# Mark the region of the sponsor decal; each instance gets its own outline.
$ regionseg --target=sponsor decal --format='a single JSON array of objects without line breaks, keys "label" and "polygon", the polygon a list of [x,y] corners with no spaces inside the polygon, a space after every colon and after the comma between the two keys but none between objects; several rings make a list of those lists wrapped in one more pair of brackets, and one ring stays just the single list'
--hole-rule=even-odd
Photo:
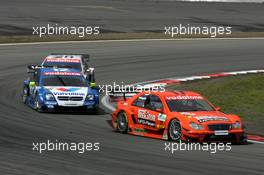
[{"label": "sponsor decal", "polygon": [[197,114],[194,113],[186,112],[182,112],[180,113],[190,119],[191,118]]},{"label": "sponsor decal", "polygon": [[66,88],[62,87],[60,88],[56,88],[56,90],[64,92],[74,92],[78,90],[80,90],[80,88]]},{"label": "sponsor decal", "polygon": [[150,121],[142,119],[140,119],[137,121],[141,124],[146,125],[153,127],[155,127],[155,122]]},{"label": "sponsor decal", "polygon": [[157,125],[158,130],[159,129],[161,129],[165,128],[165,125]]},{"label": "sponsor decal", "polygon": [[196,114],[195,113],[185,112],[181,112],[182,115],[191,116],[195,116]]},{"label": "sponsor decal", "polygon": [[144,129],[139,128],[135,128],[134,131],[135,132],[143,133],[147,133],[148,132]]},{"label": "sponsor decal", "polygon": [[201,123],[209,121],[229,121],[228,118],[224,117],[214,116],[197,116],[193,117],[195,118]]},{"label": "sponsor decal", "polygon": [[153,121],[155,122],[155,115],[150,114],[147,110],[138,110],[138,118],[146,120]]},{"label": "sponsor decal", "polygon": [[170,96],[165,98],[168,100],[188,100],[188,99],[192,100],[196,100],[197,98],[197,100],[202,99],[204,98],[201,96]]},{"label": "sponsor decal", "polygon": [[164,114],[159,113],[158,116],[158,120],[164,122],[166,121],[166,115]]},{"label": "sponsor decal", "polygon": [[82,74],[78,72],[44,72],[44,75],[58,75],[73,76],[79,76]]},{"label": "sponsor decal", "polygon": [[150,127],[155,127],[155,117],[156,119],[155,115],[150,114],[147,110],[138,110],[138,123],[145,125],[152,126]]},{"label": "sponsor decal", "polygon": [[82,92],[78,93],[80,92],[54,92],[52,93],[56,96],[85,96],[85,93],[80,93]]},{"label": "sponsor decal", "polygon": [[58,62],[73,63],[80,63],[80,59],[76,58],[46,58],[46,62]]}]

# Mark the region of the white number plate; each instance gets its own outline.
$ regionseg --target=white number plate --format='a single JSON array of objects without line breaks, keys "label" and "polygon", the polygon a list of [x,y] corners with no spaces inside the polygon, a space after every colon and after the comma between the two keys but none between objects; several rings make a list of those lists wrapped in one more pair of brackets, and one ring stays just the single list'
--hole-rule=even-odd
[{"label": "white number plate", "polygon": [[66,102],[65,101],[64,106],[77,106],[77,104],[76,103]]},{"label": "white number plate", "polygon": [[214,131],[214,135],[228,135],[228,133],[229,135],[228,130],[216,130],[218,131]]}]

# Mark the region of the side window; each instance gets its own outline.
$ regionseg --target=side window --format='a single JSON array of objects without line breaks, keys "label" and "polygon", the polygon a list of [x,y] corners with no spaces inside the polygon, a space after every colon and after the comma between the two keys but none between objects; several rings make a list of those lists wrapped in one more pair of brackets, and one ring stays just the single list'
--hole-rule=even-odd
[{"label": "side window", "polygon": [[148,96],[149,95],[143,95],[139,97],[133,102],[133,106],[135,106],[144,108],[145,106],[145,102]]},{"label": "side window", "polygon": [[158,96],[154,95],[150,95],[148,99],[146,100],[145,107],[151,110],[157,111],[157,109],[159,109],[163,110],[163,106],[162,102]]},{"label": "side window", "polygon": [[83,68],[85,71],[89,68],[88,64],[82,56],[81,62],[82,60]]}]

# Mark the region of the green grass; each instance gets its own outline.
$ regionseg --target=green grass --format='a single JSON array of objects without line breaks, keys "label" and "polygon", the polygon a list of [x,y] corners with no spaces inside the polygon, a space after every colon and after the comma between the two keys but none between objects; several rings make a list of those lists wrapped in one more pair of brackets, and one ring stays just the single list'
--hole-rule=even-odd
[{"label": "green grass", "polygon": [[195,91],[200,93],[216,106],[221,107],[222,111],[226,113],[230,113],[239,115],[246,124],[247,128],[250,133],[264,134],[264,74],[252,74],[248,75],[244,75],[212,79],[208,80],[200,80],[189,82],[183,84],[167,87],[171,89],[190,90]]}]

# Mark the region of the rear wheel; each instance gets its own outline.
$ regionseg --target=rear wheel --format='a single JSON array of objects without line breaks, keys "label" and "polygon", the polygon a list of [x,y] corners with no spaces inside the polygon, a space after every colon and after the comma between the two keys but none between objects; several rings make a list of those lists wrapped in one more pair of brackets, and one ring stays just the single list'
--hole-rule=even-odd
[{"label": "rear wheel", "polygon": [[128,126],[127,117],[125,113],[126,112],[120,112],[117,117],[117,131],[121,132],[122,133],[127,133],[128,131]]},{"label": "rear wheel", "polygon": [[180,123],[177,119],[173,119],[170,123],[169,125],[168,132],[169,138],[170,140],[178,142],[181,141],[182,135],[182,131]]}]

